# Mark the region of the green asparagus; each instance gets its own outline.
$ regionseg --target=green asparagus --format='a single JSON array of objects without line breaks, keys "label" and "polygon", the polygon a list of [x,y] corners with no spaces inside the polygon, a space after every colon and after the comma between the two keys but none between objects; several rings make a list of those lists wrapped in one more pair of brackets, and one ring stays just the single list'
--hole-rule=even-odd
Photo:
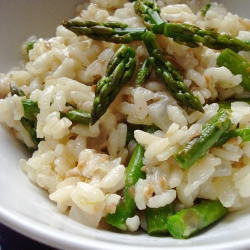
[{"label": "green asparagus", "polygon": [[250,106],[250,99],[248,98],[240,98],[236,99],[230,99],[218,102],[220,108],[231,109],[231,104],[235,102],[244,102],[249,104]]},{"label": "green asparagus", "polygon": [[[244,142],[250,141],[250,127],[245,127],[243,128],[238,128],[234,129],[226,130],[221,136],[215,143],[213,146],[221,146],[226,143],[229,139],[237,137],[241,137],[243,143]],[[231,99],[223,101],[222,101],[218,103],[220,108],[229,109],[231,109],[231,104],[235,102],[244,102],[249,104],[250,106],[250,99],[246,98],[241,98],[243,99]]]},{"label": "green asparagus", "polygon": [[62,22],[62,25],[69,30],[73,32],[79,36],[83,36],[84,35],[92,39],[100,41],[105,41],[115,43],[129,44],[133,41],[141,40],[141,36],[147,30],[144,28],[129,28],[127,24],[123,23],[115,22],[105,22],[103,23],[93,20],[82,22],[78,20],[73,19],[71,20],[66,20]]},{"label": "green asparagus", "polygon": [[145,150],[144,147],[139,144],[138,143],[130,160],[129,164],[126,170],[126,179],[124,191],[121,199],[118,205],[117,206],[115,213],[107,215],[106,220],[109,224],[118,228],[121,230],[127,230],[126,219],[134,216],[136,210],[136,206],[135,202],[133,198],[133,187],[140,178],[143,179],[145,178],[145,173],[141,169],[143,166],[142,158],[143,160]]},{"label": "green asparagus", "polygon": [[27,49],[27,53],[29,53],[29,51],[33,49],[35,42],[30,42],[27,44],[27,48],[25,49]]},{"label": "green asparagus", "polygon": [[25,95],[24,91],[20,88],[18,88],[16,84],[14,83],[16,82],[10,82],[10,92],[12,96],[14,95],[21,96],[19,97],[24,96],[25,96]]},{"label": "green asparagus", "polygon": [[[143,167],[143,160],[145,149],[138,142],[137,144],[126,169],[126,174],[125,187],[123,191],[122,197],[116,208],[115,213],[107,215],[106,220],[108,223],[124,231],[127,230],[126,219],[135,216],[136,206],[133,196],[133,190],[134,186],[140,178],[143,179],[145,178],[146,174],[141,168]],[[158,129],[156,126],[150,126],[146,128],[146,132],[152,133]]]},{"label": "green asparagus", "polygon": [[147,227],[147,231],[149,235],[162,235],[168,233],[167,221],[168,217],[174,214],[174,204],[172,203],[163,207],[155,208],[151,208],[147,207],[146,210],[146,217]]},{"label": "green asparagus", "polygon": [[204,17],[209,9],[211,8],[211,4],[206,4],[200,11],[202,16]]},{"label": "green asparagus", "polygon": [[40,111],[40,110],[38,106],[37,102],[32,101],[31,99],[25,99],[21,101],[23,102],[22,103],[24,110],[24,117],[30,120],[36,120],[36,116]]},{"label": "green asparagus", "polygon": [[36,149],[37,149],[37,147],[39,143],[42,139],[41,138],[37,138],[36,127],[36,121],[30,120],[24,117],[22,117],[21,120],[20,120],[23,126],[28,132],[30,135],[30,137],[33,142],[35,146],[34,148],[30,149],[30,151],[32,151]]},{"label": "green asparagus", "polygon": [[115,53],[109,62],[107,67],[106,74],[98,82],[96,86],[95,92],[95,96],[91,113],[91,123],[95,124],[99,119],[107,110],[110,105],[114,100],[120,91],[123,86],[131,79],[135,70],[137,60],[135,55],[135,51],[131,48],[123,44]]},{"label": "green asparagus", "polygon": [[67,117],[70,121],[79,123],[84,124],[90,124],[91,122],[91,114],[87,112],[82,111],[72,108],[72,109],[64,111],[61,111],[60,114],[61,118],[63,117]]},{"label": "green asparagus", "polygon": [[170,233],[174,238],[181,239],[187,238],[191,235],[201,230],[215,222],[221,218],[228,213],[228,208],[224,207],[219,200],[211,201],[213,200],[205,200],[198,204],[197,204],[190,208],[184,209],[171,216],[168,217],[167,223],[167,227]]},{"label": "green asparagus", "polygon": [[250,127],[245,127],[243,128],[239,128],[228,130],[225,131],[221,136],[214,144],[213,146],[221,146],[226,143],[229,139],[237,137],[241,137],[243,143],[244,142],[250,141]]},{"label": "green asparagus", "polygon": [[164,54],[157,42],[155,34],[151,32],[148,32],[143,35],[143,40],[149,54],[149,61],[155,70],[157,75],[165,84],[167,88],[171,94],[179,103],[183,105],[202,112],[203,110],[202,106],[199,100],[188,88],[183,81],[183,76],[176,69],[171,62],[164,58]]},{"label": "green asparagus", "polygon": [[242,80],[241,84],[244,88],[245,90],[250,91],[250,64],[248,61],[232,50],[228,49],[223,50],[217,59],[217,65],[221,67],[221,66],[225,66],[227,68],[235,75],[239,74],[242,75]]},{"label": "green asparagus", "polygon": [[235,51],[239,51],[243,50],[250,51],[250,41],[242,41],[227,34],[221,34],[211,30],[203,30],[196,26],[184,23],[168,23],[163,20],[160,15],[160,9],[157,5],[156,0],[136,0],[135,6],[134,6],[136,14],[140,15],[147,29],[155,33],[160,34],[164,34],[164,36],[172,38],[176,42],[180,44],[188,46],[193,48],[198,47],[202,44],[207,47],[218,50],[229,48]]},{"label": "green asparagus", "polygon": [[[36,149],[41,139],[37,138],[36,131],[36,124],[35,113],[39,113],[39,109],[38,108],[37,103],[34,102],[30,100],[25,99],[21,101],[24,109],[24,117],[23,117],[20,119],[21,123],[26,130],[27,130],[30,135],[30,137],[34,144],[35,145],[34,148],[30,148],[29,150],[32,151]],[[11,95],[24,96],[25,98],[25,94],[24,91],[20,88],[18,88],[14,82],[11,82],[10,85],[10,91]]]},{"label": "green asparagus", "polygon": [[144,24],[148,30],[152,31],[155,33],[159,34],[163,34],[165,29],[165,26],[166,22],[161,18],[160,14],[161,10],[156,1],[152,0],[136,0],[134,6],[135,13],[139,15],[142,19]]},{"label": "green asparagus", "polygon": [[188,169],[197,161],[205,156],[207,152],[216,142],[225,131],[229,129],[232,125],[230,118],[230,111],[226,109],[220,109],[217,114],[208,121],[202,127],[201,133],[199,137],[193,139],[184,145],[174,156],[177,161],[184,169]]},{"label": "green asparagus", "polygon": [[136,80],[135,82],[137,86],[141,85],[150,77],[152,70],[152,66],[151,66],[148,58],[146,58],[143,63],[141,67],[139,69],[137,73]]}]

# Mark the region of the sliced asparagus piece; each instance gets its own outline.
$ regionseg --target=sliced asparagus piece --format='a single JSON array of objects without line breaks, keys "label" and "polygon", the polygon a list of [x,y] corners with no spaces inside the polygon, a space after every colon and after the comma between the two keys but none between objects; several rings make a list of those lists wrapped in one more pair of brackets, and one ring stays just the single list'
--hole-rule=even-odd
[{"label": "sliced asparagus piece", "polygon": [[221,136],[214,144],[213,146],[221,146],[226,143],[229,139],[237,137],[241,137],[243,143],[244,142],[250,141],[250,127],[246,127],[244,128],[239,128],[230,130],[226,130]]},{"label": "sliced asparagus piece", "polygon": [[219,200],[205,200],[200,203],[190,208],[184,209],[171,216],[168,217],[167,226],[170,233],[174,238],[180,239],[187,238],[191,235],[201,230],[215,222],[220,219],[228,213],[228,208],[224,207]]},{"label": "sliced asparagus piece", "polygon": [[126,219],[134,216],[136,209],[136,205],[133,197],[131,192],[133,187],[140,178],[144,179],[145,177],[145,173],[140,169],[143,167],[142,158],[143,160],[145,150],[144,147],[139,144],[138,143],[130,160],[129,164],[126,171],[126,181],[124,191],[121,199],[118,205],[117,204],[116,212],[112,214],[108,214],[106,218],[106,221],[113,226],[117,227],[121,230],[127,230]]},{"label": "sliced asparagus piece", "polygon": [[[134,186],[140,178],[143,179],[145,178],[146,174],[142,169],[143,165],[143,160],[145,149],[138,142],[137,144],[126,169],[126,176],[125,187],[121,198],[116,208],[115,213],[107,215],[106,220],[109,224],[118,228],[121,230],[127,230],[126,219],[135,216],[136,206],[133,195],[133,190]],[[146,128],[146,132],[152,133],[159,129],[155,126],[151,126]]]},{"label": "sliced asparagus piece", "polygon": [[144,28],[129,28],[127,24],[116,22],[107,22],[101,23],[97,21],[90,20],[90,21],[81,22],[77,20],[71,19],[73,20],[66,20],[62,22],[62,25],[79,36],[83,36],[84,35],[92,39],[100,41],[105,41],[114,43],[118,43],[127,44],[133,41],[141,40],[141,35],[147,30]]},{"label": "sliced asparagus piece", "polygon": [[107,110],[110,105],[114,100],[120,91],[123,86],[131,79],[135,70],[136,64],[137,59],[136,58],[135,51],[131,48],[123,44],[115,53],[109,62],[108,65],[105,76],[102,77],[98,82],[96,86],[95,92],[95,96],[93,105],[91,113],[91,123],[95,124],[99,119]]},{"label": "sliced asparagus piece", "polygon": [[191,108],[196,110],[203,111],[202,105],[197,97],[188,89],[187,85],[185,85],[183,81],[183,77],[173,65],[172,63],[165,58],[162,50],[157,42],[155,34],[151,32],[148,32],[143,35],[143,40],[149,54],[149,61],[155,70],[157,75],[165,84],[167,88],[171,94],[180,104]]},{"label": "sliced asparagus piece", "polygon": [[203,125],[200,136],[191,140],[191,141],[185,144],[174,156],[178,162],[184,169],[188,169],[197,161],[205,156],[207,152],[217,141],[225,131],[229,129],[232,125],[230,118],[230,111],[226,109],[220,109],[216,115]]},{"label": "sliced asparagus piece", "polygon": [[139,69],[137,73],[136,80],[136,82],[135,80],[137,86],[140,85],[142,85],[150,76],[152,71],[152,67],[150,63],[148,58],[146,58],[143,63],[141,67]]},{"label": "sliced asparagus piece", "polygon": [[147,231],[149,235],[164,235],[168,233],[167,221],[168,217],[174,214],[174,204],[172,203],[163,207],[155,208],[151,208],[147,207],[146,210],[146,211]]},{"label": "sliced asparagus piece", "polygon": [[234,75],[241,74],[242,76],[242,80],[241,84],[244,88],[245,90],[250,91],[250,63],[238,54],[232,50],[230,49],[225,49],[225,50],[221,52],[217,59],[217,65],[221,67],[222,66],[224,66],[230,70]]}]

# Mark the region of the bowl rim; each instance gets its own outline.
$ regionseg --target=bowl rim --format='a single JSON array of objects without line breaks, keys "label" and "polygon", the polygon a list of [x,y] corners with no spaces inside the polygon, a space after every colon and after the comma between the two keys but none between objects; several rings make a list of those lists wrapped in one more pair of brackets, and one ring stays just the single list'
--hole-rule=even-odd
[{"label": "bowl rim", "polygon": [[[177,250],[181,249],[190,250],[226,250],[245,249],[249,249],[250,243],[250,237],[243,240],[229,239],[227,243],[223,242],[214,244],[213,243],[204,245],[197,244],[183,245],[179,242],[189,242],[189,239],[181,240],[172,239],[176,241],[176,246],[152,246],[134,245],[127,242],[127,244],[122,244],[118,241],[114,241],[112,236],[118,235],[112,232],[100,231],[105,234],[99,238],[96,234],[100,229],[87,228],[85,232],[89,231],[86,237],[72,234],[49,226],[37,221],[35,221],[28,217],[16,211],[7,209],[0,204],[0,219],[1,223],[17,232],[43,244],[53,247],[63,249],[80,250],[85,250],[89,249],[96,250],[143,250],[151,250],[155,248],[160,249]],[[105,235],[110,237],[104,240]]]}]

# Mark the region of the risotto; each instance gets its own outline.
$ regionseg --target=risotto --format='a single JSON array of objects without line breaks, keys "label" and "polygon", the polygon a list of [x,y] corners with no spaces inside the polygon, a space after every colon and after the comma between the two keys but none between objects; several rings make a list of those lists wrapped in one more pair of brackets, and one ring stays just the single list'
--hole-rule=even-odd
[{"label": "risotto", "polygon": [[[160,46],[184,75],[184,84],[196,96],[203,107],[203,112],[185,107],[177,101],[154,71],[146,81],[139,86],[135,84],[136,72],[120,91],[107,110],[95,124],[84,124],[70,119],[62,114],[73,107],[83,112],[91,113],[95,96],[96,83],[104,76],[110,59],[122,44],[94,40],[86,36],[78,36],[60,24],[56,30],[56,36],[48,39],[31,37],[22,44],[23,59],[19,67],[14,68],[5,74],[0,74],[0,121],[10,127],[17,138],[33,151],[30,158],[20,160],[20,166],[31,181],[48,191],[49,198],[56,203],[58,211],[68,214],[71,218],[91,227],[98,227],[101,222],[106,223],[104,218],[116,212],[117,206],[121,203],[127,183],[126,176],[127,167],[138,143],[144,148],[141,171],[145,174],[130,187],[129,192],[135,204],[135,213],[125,220],[125,230],[135,231],[141,228],[147,231],[148,224],[145,218],[147,209],[163,208],[171,204],[173,208],[173,214],[199,204],[200,200],[218,201],[230,212],[246,208],[250,203],[250,143],[239,136],[229,139],[222,145],[212,146],[188,169],[183,168],[174,155],[187,143],[200,136],[204,127],[221,109],[220,103],[229,99],[237,100],[231,103],[230,114],[231,129],[246,128],[250,123],[250,105],[245,100],[250,97],[250,92],[243,88],[241,74],[235,74],[225,66],[218,66],[217,59],[223,50],[215,50],[202,45],[194,48],[179,44],[171,38],[157,34],[157,41]],[[212,30],[222,34],[228,34],[242,41],[250,41],[250,21],[230,12],[221,4],[205,1],[158,0],[162,19],[171,23],[184,23],[197,26],[201,29]],[[78,6],[76,20],[81,21],[116,22],[125,23],[131,28],[144,27],[141,17],[135,13],[134,3],[123,0],[91,0]],[[31,120],[35,130],[36,142],[22,120],[25,116],[24,99],[37,104],[35,114]],[[133,41],[127,45],[135,51],[137,60],[135,73],[148,56],[148,51],[142,41]],[[250,52],[241,50],[237,53],[246,60],[250,61]],[[154,125],[156,128],[153,133],[146,132],[143,128]],[[10,92],[10,85],[15,86],[22,95]],[[132,127],[132,138],[127,138]]]}]

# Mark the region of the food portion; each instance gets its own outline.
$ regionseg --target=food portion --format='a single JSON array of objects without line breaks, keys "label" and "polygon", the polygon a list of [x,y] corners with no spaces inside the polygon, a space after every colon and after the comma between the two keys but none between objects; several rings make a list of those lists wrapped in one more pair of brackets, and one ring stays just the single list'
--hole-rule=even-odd
[{"label": "food portion", "polygon": [[222,4],[205,1],[171,1],[137,0],[133,2],[91,0],[77,7],[78,15],[70,20],[63,20],[57,28],[55,37],[47,39],[32,37],[23,43],[23,58],[19,65],[8,72],[0,74],[0,121],[10,127],[17,138],[25,144],[30,153],[30,159],[20,159],[20,165],[31,181],[47,191],[50,199],[56,203],[58,211],[83,224],[92,227],[104,226],[130,232],[142,229],[150,235],[164,235],[182,239],[187,238],[224,217],[227,213],[243,209],[250,205],[250,72],[250,21],[228,12]]}]

